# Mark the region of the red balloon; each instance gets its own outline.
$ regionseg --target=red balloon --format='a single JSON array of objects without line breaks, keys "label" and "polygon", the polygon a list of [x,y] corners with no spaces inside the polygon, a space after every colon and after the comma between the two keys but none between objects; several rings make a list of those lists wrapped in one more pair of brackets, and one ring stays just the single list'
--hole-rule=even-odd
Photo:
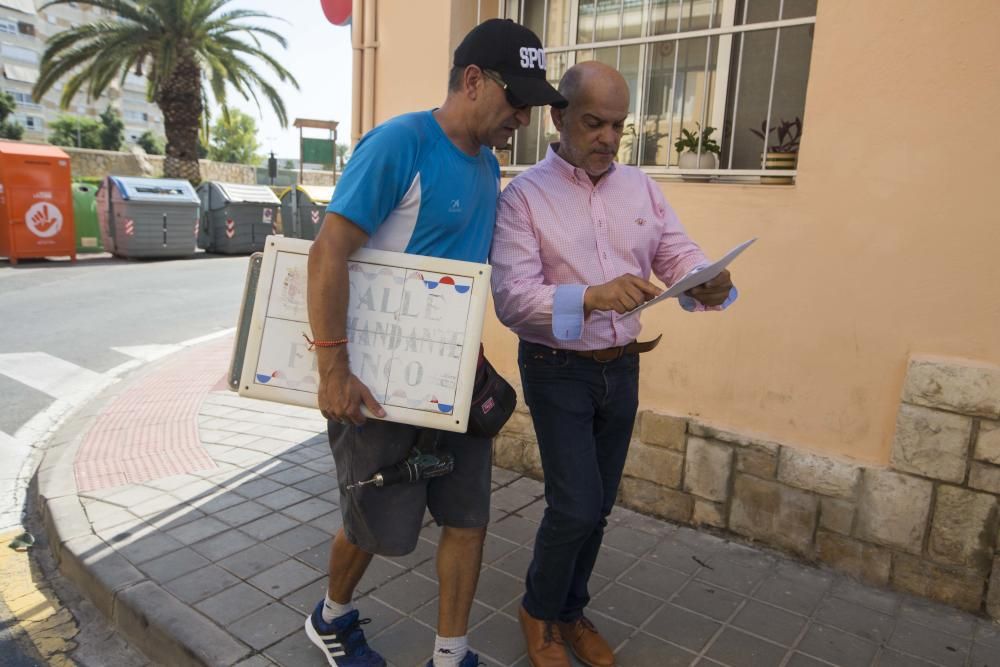
[{"label": "red balloon", "polygon": [[320,0],[326,18],[333,24],[339,26],[343,26],[351,23],[352,5],[352,0]]}]

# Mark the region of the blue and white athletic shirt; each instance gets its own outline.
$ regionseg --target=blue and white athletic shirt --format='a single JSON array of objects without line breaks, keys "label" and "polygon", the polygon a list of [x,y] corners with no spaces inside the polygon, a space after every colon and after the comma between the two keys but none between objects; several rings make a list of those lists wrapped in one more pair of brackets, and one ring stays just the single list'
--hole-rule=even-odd
[{"label": "blue and white athletic shirt", "polygon": [[495,223],[495,213],[500,184],[499,164],[492,153],[484,146],[476,157],[465,154],[448,139],[430,111],[400,115],[370,130],[357,145],[335,190],[327,210],[344,216],[371,236],[365,247],[481,263],[487,261]]}]

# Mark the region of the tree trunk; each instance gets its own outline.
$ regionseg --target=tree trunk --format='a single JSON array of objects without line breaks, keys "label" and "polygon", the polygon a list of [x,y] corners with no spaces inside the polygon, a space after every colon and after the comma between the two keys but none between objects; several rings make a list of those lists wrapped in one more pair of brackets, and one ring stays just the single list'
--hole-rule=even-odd
[{"label": "tree trunk", "polygon": [[184,178],[196,185],[201,181],[200,168],[198,160],[198,136],[202,111],[201,78],[200,69],[192,57],[182,56],[170,76],[164,83],[154,100],[163,113],[166,139],[166,155],[164,167],[164,176],[168,178]]}]

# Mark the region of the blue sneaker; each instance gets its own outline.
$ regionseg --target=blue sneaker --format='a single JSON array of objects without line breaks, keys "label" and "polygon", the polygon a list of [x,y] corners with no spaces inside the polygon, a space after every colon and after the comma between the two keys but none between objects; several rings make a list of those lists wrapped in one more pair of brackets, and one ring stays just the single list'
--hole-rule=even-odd
[{"label": "blue sneaker", "polygon": [[[459,665],[459,667],[477,667],[482,664],[479,660],[478,655],[470,650],[465,655]],[[428,661],[428,662],[426,667],[433,667],[433,659]]]},{"label": "blue sneaker", "polygon": [[360,626],[369,623],[371,619],[359,619],[359,612],[354,610],[327,623],[322,618],[323,601],[320,601],[314,611],[305,619],[305,631],[311,642],[323,651],[331,667],[386,667],[386,662],[379,654],[369,648],[363,632]]}]

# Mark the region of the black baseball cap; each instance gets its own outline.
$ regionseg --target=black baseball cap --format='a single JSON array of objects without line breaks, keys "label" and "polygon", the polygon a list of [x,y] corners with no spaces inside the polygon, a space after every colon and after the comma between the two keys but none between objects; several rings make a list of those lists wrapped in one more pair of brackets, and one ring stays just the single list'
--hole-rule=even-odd
[{"label": "black baseball cap", "polygon": [[529,106],[551,105],[562,109],[569,103],[546,79],[545,54],[540,40],[531,30],[509,19],[488,19],[469,32],[454,52],[453,65],[462,67],[473,65],[499,73],[515,97]]}]

